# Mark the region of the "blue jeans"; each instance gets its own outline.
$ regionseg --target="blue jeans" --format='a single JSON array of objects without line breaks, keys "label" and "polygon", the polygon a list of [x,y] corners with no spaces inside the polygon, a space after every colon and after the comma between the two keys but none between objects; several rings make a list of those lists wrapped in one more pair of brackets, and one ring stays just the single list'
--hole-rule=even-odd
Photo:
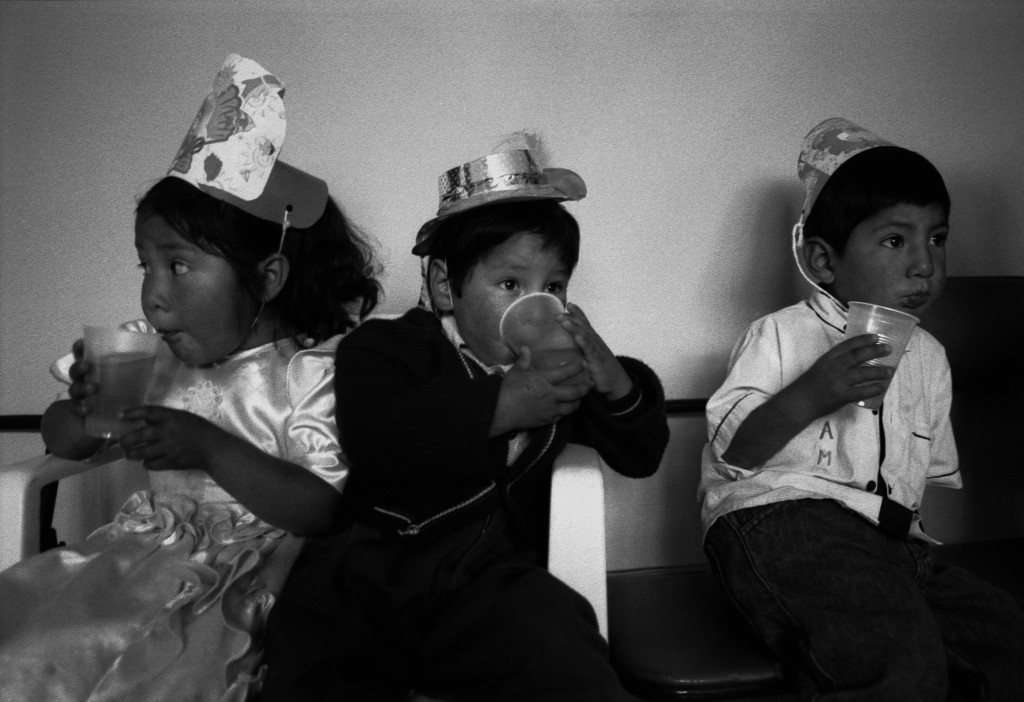
[{"label": "blue jeans", "polygon": [[712,525],[705,539],[705,549],[716,575],[734,603],[783,663],[798,670],[804,699],[837,701],[860,700],[904,702],[961,699],[1018,702],[1024,699],[1024,616],[1013,597],[965,570],[936,563],[928,543],[893,538],[833,500],[800,499],[740,510],[723,516]]}]

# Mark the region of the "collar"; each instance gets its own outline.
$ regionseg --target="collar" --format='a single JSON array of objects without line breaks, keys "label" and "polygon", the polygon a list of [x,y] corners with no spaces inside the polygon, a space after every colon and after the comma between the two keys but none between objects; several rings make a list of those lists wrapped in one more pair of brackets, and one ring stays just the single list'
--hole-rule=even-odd
[{"label": "collar", "polygon": [[832,296],[821,290],[815,289],[806,303],[816,315],[826,324],[832,327],[841,333],[845,333],[848,309]]},{"label": "collar", "polygon": [[511,368],[513,364],[488,366],[479,359],[465,342],[460,333],[458,327],[457,322],[453,314],[446,314],[440,319],[442,328],[447,338],[462,355],[470,359],[490,375],[496,374],[503,375]]}]

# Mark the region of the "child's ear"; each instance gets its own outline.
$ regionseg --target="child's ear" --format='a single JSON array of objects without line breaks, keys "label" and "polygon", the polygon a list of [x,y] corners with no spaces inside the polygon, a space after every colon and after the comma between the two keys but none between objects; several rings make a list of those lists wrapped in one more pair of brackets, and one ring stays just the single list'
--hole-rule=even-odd
[{"label": "child's ear", "polygon": [[432,259],[429,266],[428,275],[428,288],[432,304],[435,310],[441,313],[449,313],[453,311],[452,293],[447,271],[446,262],[442,260]]},{"label": "child's ear", "polygon": [[819,282],[826,285],[833,283],[835,276],[834,264],[838,257],[836,250],[828,243],[819,237],[810,237],[805,243],[803,249],[804,262],[810,274]]},{"label": "child's ear", "polygon": [[290,270],[289,261],[284,255],[276,253],[269,256],[260,263],[258,267],[260,276],[263,282],[263,298],[266,303],[273,300],[281,291],[288,277]]}]

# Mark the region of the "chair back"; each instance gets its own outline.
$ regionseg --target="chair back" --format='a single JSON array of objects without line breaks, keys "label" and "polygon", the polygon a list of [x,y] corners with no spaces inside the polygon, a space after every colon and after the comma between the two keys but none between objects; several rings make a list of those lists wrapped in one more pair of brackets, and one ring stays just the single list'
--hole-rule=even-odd
[{"label": "chair back", "polygon": [[937,490],[930,491],[924,505],[930,510],[923,515],[928,532],[948,542],[972,541],[1024,535],[1024,467],[1015,437],[1024,430],[1024,367],[1020,364],[1024,348],[1024,277],[950,277],[942,295],[920,324],[944,345],[952,371],[953,399],[951,414],[964,484],[963,495]]}]

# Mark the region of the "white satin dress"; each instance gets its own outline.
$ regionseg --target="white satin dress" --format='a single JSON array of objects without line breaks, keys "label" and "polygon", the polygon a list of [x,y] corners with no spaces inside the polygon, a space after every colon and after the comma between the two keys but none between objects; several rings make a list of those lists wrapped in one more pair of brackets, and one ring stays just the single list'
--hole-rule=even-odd
[{"label": "white satin dress", "polygon": [[[260,520],[201,471],[160,471],[149,473],[150,489],[133,493],[112,521],[79,543],[31,557],[0,573],[0,701],[5,702],[73,702],[240,701],[256,696],[262,676],[262,634],[269,612],[303,541]],[[277,342],[236,354],[215,367],[191,368],[170,357],[161,362],[162,387],[150,402],[192,412],[249,441],[267,453],[302,466],[341,490],[348,470],[341,453],[335,421],[334,354],[340,335],[310,349],[297,350],[291,342]]]}]

